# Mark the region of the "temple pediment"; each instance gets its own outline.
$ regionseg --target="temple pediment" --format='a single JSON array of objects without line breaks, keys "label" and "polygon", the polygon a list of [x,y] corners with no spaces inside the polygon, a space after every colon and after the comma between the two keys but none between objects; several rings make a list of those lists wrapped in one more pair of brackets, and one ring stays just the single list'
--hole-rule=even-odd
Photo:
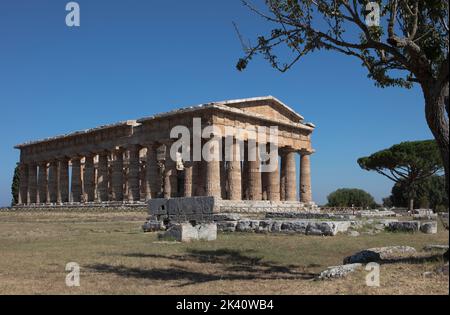
[{"label": "temple pediment", "polygon": [[272,96],[265,97],[260,97],[220,102],[219,103],[229,107],[236,108],[248,113],[263,116],[269,119],[274,120],[278,120],[288,122],[298,123],[302,122],[304,118],[299,114],[276,98]]}]

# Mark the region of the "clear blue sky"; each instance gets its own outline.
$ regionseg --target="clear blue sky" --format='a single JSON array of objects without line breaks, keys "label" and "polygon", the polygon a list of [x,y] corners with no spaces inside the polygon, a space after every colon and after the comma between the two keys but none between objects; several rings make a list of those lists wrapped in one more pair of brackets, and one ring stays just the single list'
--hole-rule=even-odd
[{"label": "clear blue sky", "polygon": [[187,1],[113,0],[79,0],[81,11],[81,28],[69,29],[65,24],[65,0],[1,0],[0,5],[0,110],[2,122],[0,126],[1,141],[0,150],[0,205],[9,205],[11,179],[19,154],[13,147],[17,143],[129,119],[134,119],[179,107],[220,100],[268,95],[276,96],[318,126],[312,140],[317,153],[312,157],[313,195],[317,202],[324,203],[328,194],[339,187],[358,187],[366,190],[375,196],[378,201],[389,193],[393,184],[379,175],[360,170],[356,162],[357,158],[401,141],[431,138],[424,116],[423,98],[420,90],[380,89],[375,87],[358,61],[328,52],[311,55],[286,74],[277,73],[264,60],[257,58],[243,74],[234,69],[236,62],[242,55],[242,50],[231,21],[237,22],[244,36],[253,39],[267,29],[267,25],[242,6],[240,0],[191,0]]}]

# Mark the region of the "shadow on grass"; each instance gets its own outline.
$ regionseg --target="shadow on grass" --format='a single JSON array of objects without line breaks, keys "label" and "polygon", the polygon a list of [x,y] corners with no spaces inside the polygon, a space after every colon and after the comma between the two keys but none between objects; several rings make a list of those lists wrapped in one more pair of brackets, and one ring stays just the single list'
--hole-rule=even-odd
[{"label": "shadow on grass", "polygon": [[[184,286],[222,280],[238,281],[247,280],[312,280],[317,274],[299,271],[299,267],[294,265],[284,266],[264,261],[259,257],[247,256],[238,251],[225,249],[213,250],[202,250],[190,249],[186,255],[173,255],[169,256],[153,254],[134,253],[124,255],[125,257],[149,259],[167,259],[176,262],[189,262],[201,265],[199,266],[191,265],[192,270],[172,264],[168,269],[155,268],[151,269],[128,267],[123,265],[115,266],[104,264],[98,264],[87,266],[90,269],[97,272],[115,274],[124,277],[128,277],[151,280],[174,281],[184,281],[180,286]],[[213,272],[204,272],[201,264],[210,264],[215,266]]]}]

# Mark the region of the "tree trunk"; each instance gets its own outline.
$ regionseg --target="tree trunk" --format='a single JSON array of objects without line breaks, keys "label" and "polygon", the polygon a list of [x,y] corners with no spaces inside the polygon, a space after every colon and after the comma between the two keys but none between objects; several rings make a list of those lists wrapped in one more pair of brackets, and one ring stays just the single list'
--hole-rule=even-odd
[{"label": "tree trunk", "polygon": [[450,190],[449,189],[449,131],[448,108],[449,87],[449,83],[448,81],[440,86],[429,84],[421,84],[425,99],[425,112],[428,125],[434,136],[440,150],[445,172],[446,191]]}]

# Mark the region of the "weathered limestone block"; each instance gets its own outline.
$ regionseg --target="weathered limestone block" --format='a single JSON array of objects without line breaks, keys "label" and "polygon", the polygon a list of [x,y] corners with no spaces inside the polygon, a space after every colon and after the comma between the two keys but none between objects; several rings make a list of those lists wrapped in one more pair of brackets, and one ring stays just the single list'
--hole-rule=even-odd
[{"label": "weathered limestone block", "polygon": [[259,233],[268,233],[272,231],[272,226],[274,223],[273,221],[269,220],[264,220],[259,222],[259,226],[256,228],[256,232]]},{"label": "weathered limestone block", "polygon": [[255,232],[259,225],[259,221],[257,220],[242,220],[238,222],[236,227],[236,231],[241,232]]},{"label": "weathered limestone block", "polygon": [[182,223],[173,225],[165,232],[158,236],[162,239],[166,239],[173,240],[181,242],[189,242],[201,240],[208,241],[212,241],[217,239],[217,225],[212,223],[208,224],[201,224],[194,226],[189,223]]},{"label": "weathered limestone block", "polygon": [[346,277],[347,275],[356,271],[362,268],[362,264],[360,263],[355,263],[353,264],[349,264],[337,266],[333,266],[329,267],[324,271],[320,273],[318,279],[323,280],[331,279],[340,278]]},{"label": "weathered limestone block", "polygon": [[194,220],[198,221],[207,222],[213,220],[213,214],[217,212],[216,201],[215,197],[192,197],[188,198],[155,199],[150,199],[148,203],[149,207],[149,214],[153,216],[167,216],[174,222],[182,222]]},{"label": "weathered limestone block", "polygon": [[307,226],[308,228],[309,223],[304,221],[285,221],[287,222],[283,222],[281,226],[281,232],[290,233],[295,233],[306,234]]},{"label": "weathered limestone block", "polygon": [[416,221],[402,221],[398,222],[391,222],[387,227],[388,230],[392,232],[415,232],[419,231],[420,227],[420,222]]},{"label": "weathered limestone block", "polygon": [[438,230],[438,226],[436,221],[432,221],[434,222],[429,222],[421,223],[420,227],[420,231],[426,234],[437,234]]},{"label": "weathered limestone block", "polygon": [[416,220],[436,220],[438,218],[438,214],[434,214],[435,213],[431,214],[413,214],[413,219]]},{"label": "weathered limestone block", "polygon": [[372,218],[391,217],[395,217],[396,215],[396,213],[392,211],[388,211],[368,210],[362,210],[364,211],[359,211],[356,213],[357,217],[368,218]]},{"label": "weathered limestone block", "polygon": [[241,219],[241,217],[239,214],[233,213],[221,213],[219,214],[214,214],[213,219],[215,221],[237,221]]},{"label": "weathered limestone block", "polygon": [[362,263],[377,262],[386,262],[393,261],[406,258],[411,258],[417,253],[415,249],[411,247],[407,246],[392,246],[388,247],[374,248],[364,250],[347,257],[343,260],[344,264]]},{"label": "weathered limestone block", "polygon": [[198,240],[203,241],[213,241],[217,239],[217,225],[213,223],[208,223],[210,224],[200,224],[195,227],[197,229],[198,233]]},{"label": "weathered limestone block", "polygon": [[238,222],[236,221],[223,221],[217,223],[217,228],[219,231],[226,232],[234,232],[236,231],[236,227]]},{"label": "weathered limestone block", "polygon": [[428,245],[424,247],[425,252],[426,251],[445,251],[449,249],[449,245]]}]

